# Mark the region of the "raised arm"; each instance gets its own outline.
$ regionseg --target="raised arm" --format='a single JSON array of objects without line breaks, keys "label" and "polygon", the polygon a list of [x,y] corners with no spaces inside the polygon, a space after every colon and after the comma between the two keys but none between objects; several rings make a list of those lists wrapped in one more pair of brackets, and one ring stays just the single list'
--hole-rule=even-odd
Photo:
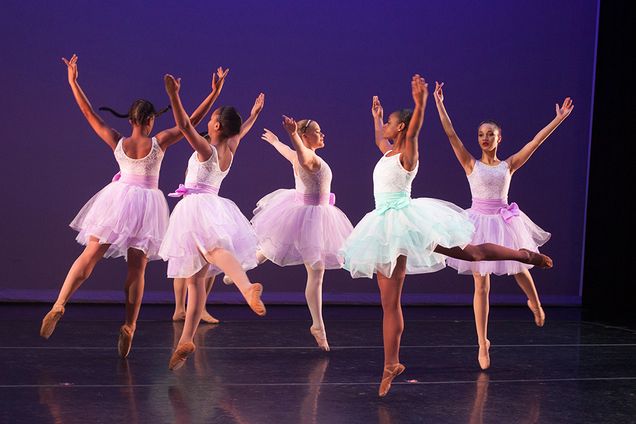
[{"label": "raised arm", "polygon": [[169,97],[177,128],[181,131],[195,151],[197,152],[200,160],[205,161],[209,159],[212,153],[212,148],[208,141],[196,131],[184,109],[179,96],[180,84],[180,79],[175,79],[172,75],[166,74],[164,80],[166,91]]},{"label": "raised arm", "polygon": [[268,129],[264,129],[264,133],[262,134],[261,139],[267,141],[271,145],[284,157],[289,161],[293,163],[298,157],[295,151],[285,144],[281,142],[275,134]]},{"label": "raised arm", "polygon": [[[198,125],[209,111],[214,103],[218,98],[223,88],[224,82],[229,70],[219,67],[212,78],[212,91],[197,108],[189,118],[192,125],[194,126]],[[160,132],[156,136],[160,146],[164,151],[170,146],[179,141],[183,136],[183,132],[176,126]]]},{"label": "raised arm", "polygon": [[67,65],[68,77],[68,81],[77,104],[90,125],[100,138],[114,150],[121,136],[119,132],[108,126],[98,114],[93,109],[87,97],[79,85],[78,80],[77,55],[74,54],[69,60],[62,58],[63,62]]},{"label": "raised arm", "polygon": [[383,128],[384,124],[383,119],[383,109],[380,102],[378,96],[373,96],[372,103],[372,108],[371,110],[372,114],[374,123],[374,134],[376,146],[379,148],[383,155],[388,151],[392,149],[392,146],[388,139],[383,137]]},{"label": "raised arm", "polygon": [[520,168],[560,124],[569,116],[573,109],[574,105],[570,97],[566,97],[561,107],[558,103],[555,105],[556,113],[555,118],[546,126],[537,133],[534,138],[516,153],[511,156],[506,160],[510,167],[511,172],[513,172]]},{"label": "raised arm", "polygon": [[264,93],[260,93],[257,97],[251,110],[250,115],[242,124],[238,135],[231,138],[228,142],[228,146],[231,150],[234,153],[243,137],[248,133],[256,121],[264,106],[265,97]]},{"label": "raised arm", "polygon": [[287,132],[292,142],[298,158],[299,165],[310,172],[316,172],[320,167],[320,162],[315,152],[305,146],[299,134],[296,121],[292,118],[283,115],[283,125]]},{"label": "raised arm", "polygon": [[428,85],[420,75],[417,74],[413,76],[411,83],[412,91],[412,95],[415,105],[413,112],[407,131],[405,139],[405,148],[402,152],[400,160],[404,168],[408,171],[412,171],[415,167],[419,159],[418,144],[418,137],[423,123],[425,106],[428,95]]},{"label": "raised arm", "polygon": [[444,96],[442,88],[444,84],[443,81],[441,84],[436,81],[436,87],[434,93],[435,100],[441,123],[457,159],[462,167],[463,167],[467,175],[471,174],[475,163],[475,159],[468,151],[465,147],[455,131],[450,118],[446,110],[444,103]]}]

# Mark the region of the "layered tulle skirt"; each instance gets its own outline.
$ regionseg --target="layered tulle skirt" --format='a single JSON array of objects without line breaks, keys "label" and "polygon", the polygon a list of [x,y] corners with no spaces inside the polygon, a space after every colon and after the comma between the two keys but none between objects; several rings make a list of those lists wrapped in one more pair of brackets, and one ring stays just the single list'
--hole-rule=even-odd
[{"label": "layered tulle skirt", "polygon": [[128,248],[133,248],[143,251],[150,260],[159,259],[158,252],[168,225],[169,217],[169,209],[164,195],[159,189],[143,187],[118,181],[110,183],[91,198],[83,207],[72,221],[69,226],[80,233],[75,238],[81,244],[86,245],[92,237],[98,238],[100,244],[111,244],[103,257],[127,257]]},{"label": "layered tulle skirt", "polygon": [[321,198],[316,196],[299,194],[295,189],[281,189],[273,192],[259,200],[251,221],[257,235],[261,252],[271,261],[281,266],[307,264],[314,268],[336,269],[342,267],[342,258],[338,255],[346,238],[352,233],[353,225],[342,211],[333,205],[333,195],[330,202],[329,195],[325,195]]},{"label": "layered tulle skirt", "polygon": [[433,252],[437,246],[449,248],[468,245],[473,237],[474,227],[464,211],[453,203],[431,198],[422,198],[410,199],[408,193],[390,193],[383,196],[376,195],[376,209],[363,217],[346,241],[341,253],[344,260],[344,268],[348,270],[354,278],[363,277],[372,278],[374,273],[379,272],[386,276],[392,275],[399,256],[406,256],[406,274],[417,274],[437,271],[445,267],[446,256]]},{"label": "layered tulle skirt", "polygon": [[[508,205],[505,201],[497,200],[484,200],[474,199],[472,207],[466,211],[471,221],[475,226],[476,230],[470,244],[493,243],[517,250],[523,248],[533,251],[538,252],[538,247],[546,243],[552,235],[538,226],[524,213],[518,207],[515,203]],[[470,262],[449,258],[446,263],[451,267],[455,268],[460,274],[472,274],[477,273],[483,276],[492,273],[498,275],[514,275],[534,266],[514,261],[490,261]]]},{"label": "layered tulle skirt", "polygon": [[201,193],[187,195],[177,203],[170,217],[170,222],[159,253],[162,258],[168,261],[168,270],[167,274],[169,278],[188,278],[207,266],[207,275],[209,276],[222,272],[219,268],[210,264],[204,259],[204,254],[217,248],[225,249],[235,256],[245,271],[257,266],[256,256],[257,244],[256,236],[248,220],[241,212],[234,202],[214,194]]}]

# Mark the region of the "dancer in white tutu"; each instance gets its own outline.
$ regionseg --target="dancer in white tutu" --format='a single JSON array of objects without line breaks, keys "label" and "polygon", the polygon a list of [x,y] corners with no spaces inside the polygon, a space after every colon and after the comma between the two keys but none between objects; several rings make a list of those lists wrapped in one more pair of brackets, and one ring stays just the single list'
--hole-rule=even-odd
[{"label": "dancer in white tutu", "polygon": [[[186,311],[187,283],[185,278],[173,278],[173,290],[175,297],[175,308],[172,316],[173,321],[185,321]],[[203,310],[201,316],[201,321],[208,324],[217,324],[221,322],[218,319],[209,313],[206,306]],[[211,291],[215,281],[216,274],[211,277],[207,278],[205,282],[206,300]],[[204,137],[209,141],[209,137],[206,130]]]},{"label": "dancer in white tutu", "polygon": [[256,100],[249,119],[242,123],[241,117],[233,107],[220,107],[214,111],[208,124],[209,141],[198,133],[185,112],[179,97],[180,81],[167,74],[164,78],[166,90],[169,96],[176,123],[194,150],[189,160],[186,181],[174,194],[184,196],[172,212],[169,226],[159,252],[160,256],[168,262],[168,278],[187,278],[188,294],[188,304],[183,332],[177,346],[170,359],[169,368],[174,370],[180,368],[195,349],[193,338],[199,323],[206,299],[205,280],[222,271],[231,277],[253,311],[262,317],[267,310],[261,300],[262,284],[250,282],[244,271],[257,266],[256,255],[257,245],[256,236],[249,222],[232,201],[218,195],[221,182],[228,174],[241,139],[251,127],[264,106],[264,94],[260,94]]},{"label": "dancer in white tutu", "polygon": [[[53,307],[43,320],[40,335],[48,340],[65,311],[65,306],[72,295],[90,275],[98,261],[103,257],[126,257],[128,272],[125,282],[126,314],[125,323],[121,326],[117,349],[121,357],[126,357],[130,350],[143,295],[145,269],[148,261],[159,259],[158,252],[168,224],[169,211],[165,197],[158,187],[160,167],[166,149],[183,137],[177,126],[160,132],[155,137],[150,137],[156,117],[160,114],[148,100],[135,100],[127,114],[118,116],[128,118],[132,126],[132,136],[126,137],[107,125],[93,109],[78,82],[77,56],[73,55],[70,60],[62,59],[67,66],[69,83],[78,106],[97,135],[113,150],[120,169],[115,179],[86,203],[70,225],[79,232],[76,241],[87,246],[71,267]],[[192,115],[192,122],[199,122],[209,110],[221,89],[226,74],[219,72],[219,82],[213,75],[212,91]]]},{"label": "dancer in white tutu", "polygon": [[322,311],[322,286],[325,269],[342,269],[342,261],[337,253],[352,230],[352,224],[343,212],[335,206],[335,196],[331,191],[332,172],[328,164],[316,154],[316,150],[324,147],[324,135],[317,120],[305,119],[296,123],[293,118],[284,117],[283,125],[288,133],[294,148],[292,149],[280,141],[276,135],[266,129],[262,137],[290,162],[294,173],[295,189],[283,189],[277,190],[260,199],[251,222],[257,234],[260,249],[258,253],[260,262],[267,259],[280,266],[297,265],[303,264],[307,271],[307,281],[305,291],[306,300],[312,319],[311,333],[322,350],[329,351]]},{"label": "dancer in white tutu", "polygon": [[[562,106],[556,105],[556,117],[520,150],[502,162],[497,156],[497,150],[502,138],[501,127],[495,121],[483,121],[478,128],[478,139],[481,150],[481,157],[478,161],[466,148],[455,131],[444,104],[443,83],[436,83],[434,96],[442,125],[457,159],[467,175],[472,197],[472,206],[467,212],[476,229],[471,244],[493,243],[516,249],[524,248],[535,252],[550,238],[550,234],[539,227],[514,203],[508,203],[508,195],[512,174],[522,166],[547,138],[570,114],[574,105],[569,97],[565,99]],[[447,260],[448,265],[458,270],[459,274],[473,274],[475,288],[473,303],[475,320],[479,346],[478,362],[483,370],[490,366],[489,348],[490,344],[487,335],[489,308],[490,274],[503,275],[513,275],[517,283],[528,298],[527,303],[534,316],[535,324],[540,327],[544,325],[545,315],[532,277],[528,271],[533,265],[510,261],[468,262],[452,258]]]},{"label": "dancer in white tutu", "polygon": [[446,256],[472,261],[481,260],[514,260],[546,267],[552,267],[552,261],[547,256],[525,250],[515,250],[492,244],[470,245],[475,228],[462,209],[451,203],[440,200],[426,198],[410,199],[411,185],[417,172],[419,161],[418,136],[423,122],[425,106],[428,95],[428,87],[423,78],[416,74],[411,81],[412,96],[415,104],[414,111],[404,109],[390,114],[387,124],[383,122],[383,111],[378,98],[374,97],[372,108],[375,126],[376,144],[383,155],[374,169],[373,177],[376,206],[375,210],[365,215],[352,232],[341,252],[345,260],[344,267],[355,277],[371,277],[377,273],[383,311],[384,368],[378,396],[386,396],[394,378],[406,369],[399,360],[400,339],[404,328],[401,305],[401,292],[406,274],[417,274],[437,271],[445,266]]}]

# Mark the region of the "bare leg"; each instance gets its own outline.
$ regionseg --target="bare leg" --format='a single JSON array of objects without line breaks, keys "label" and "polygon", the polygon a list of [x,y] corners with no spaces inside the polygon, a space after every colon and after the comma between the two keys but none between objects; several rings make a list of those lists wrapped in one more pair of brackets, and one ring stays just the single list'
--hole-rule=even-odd
[{"label": "bare leg", "polygon": [[183,331],[179,340],[179,344],[189,342],[193,342],[194,335],[199,325],[202,313],[205,308],[206,295],[205,286],[205,266],[203,271],[196,274],[192,277],[186,279],[187,288],[188,304],[186,311],[186,317]]},{"label": "bare leg", "polygon": [[125,322],[120,329],[120,334],[118,342],[118,350],[121,357],[126,358],[130,351],[138,317],[143,297],[145,282],[145,270],[147,265],[148,259],[144,252],[133,248],[129,248],[127,254],[128,271],[124,289],[125,293],[125,301],[126,313]]},{"label": "bare leg", "polygon": [[517,283],[526,295],[528,299],[527,303],[534,316],[535,324],[540,327],[544,326],[545,316],[534,282],[530,273],[527,269],[522,271],[523,272],[513,275]]},{"label": "bare leg", "polygon": [[[201,320],[209,324],[218,324],[220,321],[209,313],[205,307],[204,308],[201,316]],[[216,275],[215,273],[214,275],[206,279],[205,283],[206,299],[207,300],[215,281]]]},{"label": "bare leg", "polygon": [[307,281],[305,293],[307,303],[312,319],[312,324],[310,331],[320,348],[325,351],[329,351],[330,349],[327,341],[325,328],[322,313],[322,286],[325,268],[313,269],[310,265],[305,264],[307,272]]},{"label": "bare leg", "polygon": [[194,335],[198,327],[201,317],[202,312],[205,307],[206,296],[205,285],[205,277],[207,273],[207,266],[205,266],[193,276],[186,279],[187,288],[188,304],[184,326],[178,344],[169,361],[169,369],[174,370],[181,368],[184,365],[188,355],[195,351],[196,348],[193,342]]},{"label": "bare leg", "polygon": [[175,309],[172,317],[173,321],[181,321],[185,320],[186,310],[186,283],[185,278],[175,278],[173,281],[173,287],[175,299]]},{"label": "bare leg", "polygon": [[92,236],[84,250],[72,265],[65,279],[55,304],[64,306],[73,294],[84,282],[91,274],[96,264],[103,256],[110,246],[110,244],[99,244],[98,239]]},{"label": "bare leg", "polygon": [[488,369],[490,365],[489,349],[490,343],[487,337],[489,308],[490,274],[483,276],[479,274],[473,274],[475,286],[474,293],[473,305],[479,348],[478,360],[479,364],[482,369]]},{"label": "bare leg", "polygon": [[232,279],[237,287],[241,292],[254,312],[261,316],[266,315],[266,309],[260,298],[262,291],[262,285],[259,283],[252,284],[236,258],[228,251],[224,249],[217,248],[205,254],[205,258],[209,263],[213,263]]},{"label": "bare leg", "polygon": [[[263,263],[268,260],[267,259],[262,252],[262,251],[258,250],[256,253],[256,257],[258,265],[259,265]],[[229,275],[224,275],[223,279],[223,283],[227,285],[231,285],[235,283]]]},{"label": "bare leg", "polygon": [[40,331],[40,335],[47,339],[52,335],[58,322],[64,313],[66,304],[75,291],[82,285],[91,274],[96,264],[103,256],[110,246],[110,244],[99,244],[97,238],[91,237],[88,243],[81,254],[73,263],[64,281],[59,293],[56,301],[52,308],[43,319]]},{"label": "bare leg", "polygon": [[143,296],[145,283],[145,271],[148,260],[147,256],[141,250],[130,248],[127,256],[128,272],[125,284],[126,312],[126,319],[125,324],[134,328],[136,325]]},{"label": "bare leg", "polygon": [[384,355],[384,370],[379,392],[379,396],[383,397],[388,393],[391,383],[395,377],[404,371],[404,366],[399,363],[399,353],[401,336],[404,329],[404,323],[401,305],[401,294],[406,273],[406,256],[400,256],[392,275],[389,277],[377,272],[378,285],[380,290],[383,313],[383,333]]},{"label": "bare leg", "polygon": [[478,245],[468,245],[463,248],[458,247],[446,248],[441,246],[437,246],[434,251],[441,254],[458,259],[468,261],[485,261],[512,260],[545,268],[551,268],[553,265],[553,260],[546,255],[524,249],[515,250],[491,243],[485,243]]}]

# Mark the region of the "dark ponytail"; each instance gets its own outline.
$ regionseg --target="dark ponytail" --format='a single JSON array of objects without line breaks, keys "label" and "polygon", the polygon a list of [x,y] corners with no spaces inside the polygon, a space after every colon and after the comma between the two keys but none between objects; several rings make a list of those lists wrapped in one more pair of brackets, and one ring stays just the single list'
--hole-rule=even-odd
[{"label": "dark ponytail", "polygon": [[111,112],[116,117],[129,119],[133,124],[142,125],[148,122],[149,118],[159,116],[172,108],[168,106],[160,111],[156,111],[155,107],[149,100],[139,99],[132,104],[127,114],[120,113],[109,107],[100,107],[99,110]]}]

